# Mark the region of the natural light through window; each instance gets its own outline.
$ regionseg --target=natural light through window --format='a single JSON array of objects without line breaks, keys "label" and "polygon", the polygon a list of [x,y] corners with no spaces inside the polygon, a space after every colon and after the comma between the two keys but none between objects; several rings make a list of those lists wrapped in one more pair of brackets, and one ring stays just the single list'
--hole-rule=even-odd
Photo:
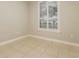
[{"label": "natural light through window", "polygon": [[42,1],[40,2],[39,3],[39,27],[41,30],[45,30],[49,31],[47,30],[53,31],[57,31],[59,27],[58,26],[59,24],[58,19],[59,21],[58,16],[58,5],[57,1]]}]

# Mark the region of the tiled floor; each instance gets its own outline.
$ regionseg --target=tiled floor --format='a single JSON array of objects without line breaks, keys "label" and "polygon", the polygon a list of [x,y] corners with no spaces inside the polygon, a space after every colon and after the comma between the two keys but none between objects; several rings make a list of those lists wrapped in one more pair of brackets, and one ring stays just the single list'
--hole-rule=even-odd
[{"label": "tiled floor", "polygon": [[15,41],[15,42],[10,43],[3,46],[0,46],[0,57],[9,58],[9,57],[12,58],[24,58],[28,57],[29,58],[30,57],[31,58],[35,57],[36,59],[36,57],[41,58],[48,58],[55,57],[53,58],[58,57],[56,58],[61,57],[67,57],[65,58],[69,57],[67,58],[72,57],[72,58],[75,57],[79,57],[79,47],[76,47],[62,44],[54,42],[43,40],[30,37],[23,39]]}]

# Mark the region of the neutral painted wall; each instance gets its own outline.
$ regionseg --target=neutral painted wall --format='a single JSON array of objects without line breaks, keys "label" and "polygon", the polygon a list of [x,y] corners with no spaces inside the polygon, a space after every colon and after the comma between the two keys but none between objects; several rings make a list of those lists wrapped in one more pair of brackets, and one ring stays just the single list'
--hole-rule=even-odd
[{"label": "neutral painted wall", "polygon": [[15,38],[21,36],[26,35],[28,33],[27,28],[28,23],[27,25],[28,16],[28,5],[27,4],[29,3],[25,2],[18,2],[14,1],[14,2],[5,1],[1,2],[0,0],[0,42]]},{"label": "neutral painted wall", "polygon": [[60,32],[53,32],[43,31],[39,31],[38,28],[37,23],[38,25],[37,21],[38,23],[38,3],[36,2],[30,2],[30,7],[29,12],[30,10],[29,14],[30,12],[29,19],[29,25],[28,29],[29,27],[29,32],[30,34],[42,36],[52,38],[53,39],[54,38],[60,40],[66,41],[70,42],[79,43],[79,2],[71,2],[67,1],[69,2],[65,1],[61,1],[63,2],[58,2],[60,3],[59,8],[60,12],[59,10],[60,15],[59,13],[60,25]]},{"label": "neutral painted wall", "polygon": [[69,2],[65,1],[67,2],[62,1],[64,2],[58,2],[60,3],[59,8],[60,9],[59,13],[61,14],[59,14],[60,18],[59,16],[60,22],[60,32],[53,32],[43,31],[39,31],[38,28],[37,23],[38,25],[37,21],[38,23],[38,6],[37,2],[32,2],[34,1],[28,2],[10,2],[6,1],[8,2],[0,2],[0,42],[3,41],[4,41],[15,38],[19,36],[21,36],[29,34],[37,35],[51,38],[53,39],[54,38],[60,40],[72,42],[77,43],[79,43],[79,2]]}]

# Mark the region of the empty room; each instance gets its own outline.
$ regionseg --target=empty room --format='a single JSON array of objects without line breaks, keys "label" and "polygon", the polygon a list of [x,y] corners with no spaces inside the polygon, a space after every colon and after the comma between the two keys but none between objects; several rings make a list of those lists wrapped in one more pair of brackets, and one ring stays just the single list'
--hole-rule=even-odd
[{"label": "empty room", "polygon": [[79,56],[79,1],[0,1],[0,58],[78,58]]}]

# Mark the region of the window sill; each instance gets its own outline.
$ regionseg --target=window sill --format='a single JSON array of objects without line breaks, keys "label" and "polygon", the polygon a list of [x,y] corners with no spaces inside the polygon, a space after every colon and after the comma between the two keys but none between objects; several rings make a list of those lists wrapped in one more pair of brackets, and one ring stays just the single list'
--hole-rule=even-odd
[{"label": "window sill", "polygon": [[39,28],[38,31],[49,32],[60,32],[60,30],[58,28],[57,30],[47,29]]}]

